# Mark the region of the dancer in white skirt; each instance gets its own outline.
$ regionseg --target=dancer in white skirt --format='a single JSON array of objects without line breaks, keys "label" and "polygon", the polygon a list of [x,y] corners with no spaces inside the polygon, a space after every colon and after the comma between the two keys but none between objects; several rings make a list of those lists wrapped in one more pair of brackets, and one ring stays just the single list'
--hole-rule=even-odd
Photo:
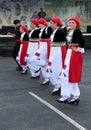
[{"label": "dancer in white skirt", "polygon": [[82,35],[80,28],[80,24],[79,20],[75,17],[73,17],[68,20],[68,32],[67,36],[68,48],[65,60],[65,66],[66,66],[62,71],[60,76],[61,78],[61,98],[57,100],[60,103],[67,103],[72,104],[76,103],[78,104],[80,100],[79,98],[80,94],[80,90],[78,86],[78,84],[81,80],[82,68],[83,59],[84,47],[85,42]]},{"label": "dancer in white skirt", "polygon": [[52,92],[52,94],[58,94],[60,90],[60,84],[59,73],[62,69],[62,68],[64,65],[64,61],[66,53],[66,41],[65,43],[66,37],[67,29],[63,27],[63,25],[61,21],[58,17],[53,17],[52,19],[51,17],[50,24],[51,26],[54,31],[53,32],[50,38],[51,38],[52,43],[51,44],[51,49],[50,53],[49,60],[47,68],[47,73],[49,73],[51,82],[54,86],[54,88]]},{"label": "dancer in white skirt", "polygon": [[[51,42],[49,38],[50,38],[50,36],[52,33],[53,32],[51,27],[48,27],[47,21],[43,18],[40,18],[39,21],[39,25],[41,29],[40,32],[39,36],[40,38],[39,44],[39,48],[36,52],[35,55],[32,60],[32,68],[31,66],[32,71],[35,70],[35,72],[38,72],[38,68],[37,70],[38,67],[41,68],[42,75],[45,80],[44,81],[41,85],[45,85],[49,83],[49,80],[46,74],[46,68],[48,61],[49,54],[50,50],[50,44]],[[36,78],[35,76],[34,78]]]},{"label": "dancer in white skirt", "polygon": [[20,47],[19,52],[16,58],[17,62],[22,66],[22,70],[24,70],[20,73],[22,74],[26,74],[27,72],[27,61],[26,63],[25,58],[27,54],[28,45],[29,41],[28,30],[26,26],[21,26],[20,29],[21,34],[21,38],[20,39],[21,43]]},{"label": "dancer in white skirt", "polygon": [[[35,71],[33,71],[33,68],[37,67],[33,65],[32,64],[32,68],[31,70],[32,58],[37,50],[38,50],[39,46],[39,38],[40,28],[38,26],[38,20],[37,19],[33,19],[29,22],[32,24],[30,24],[32,29],[30,33],[29,34],[29,44],[27,53],[28,57],[26,57],[27,59],[26,58],[28,66],[28,67],[31,73],[31,76],[34,77],[39,76],[39,73],[41,72],[35,73]],[[40,67],[36,68],[39,69],[39,68]]]}]

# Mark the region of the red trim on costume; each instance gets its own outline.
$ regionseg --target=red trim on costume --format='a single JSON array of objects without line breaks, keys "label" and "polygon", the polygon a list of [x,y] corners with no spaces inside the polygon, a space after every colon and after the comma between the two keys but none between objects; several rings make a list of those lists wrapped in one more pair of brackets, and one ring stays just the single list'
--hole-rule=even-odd
[{"label": "red trim on costume", "polygon": [[[83,54],[80,52],[78,52],[72,51],[70,60],[69,73],[69,82],[74,83],[79,83],[81,80],[82,68],[83,58]],[[71,48],[70,49],[74,46],[70,46],[67,48]],[[79,47],[77,45],[73,47]]]},{"label": "red trim on costume", "polygon": [[40,53],[36,52],[35,55],[39,57],[40,55]]},{"label": "red trim on costume", "polygon": [[26,54],[26,57],[30,56],[28,55],[30,54]]},{"label": "red trim on costume", "polygon": [[47,51],[48,59],[50,54],[51,41],[52,40],[48,40],[42,39],[44,40],[40,40],[40,42],[47,42]]},{"label": "red trim on costume", "polygon": [[21,43],[21,40],[19,39],[17,39],[16,42]]},{"label": "red trim on costume", "polygon": [[69,75],[69,82],[76,83],[77,81],[77,83],[81,81],[82,67],[83,60],[83,56],[81,52],[78,52],[72,51],[70,62]]},{"label": "red trim on costume", "polygon": [[49,61],[48,64],[48,66],[51,66],[52,64],[53,63]]},{"label": "red trim on costume", "polygon": [[28,42],[24,42],[23,40],[22,44],[22,48],[20,56],[20,64],[25,66],[27,64],[24,59],[26,55],[28,46]]},{"label": "red trim on costume", "polygon": [[66,68],[66,64],[65,66],[64,62],[66,55],[66,53],[67,51],[65,46],[61,46],[60,48],[62,53],[62,68],[65,69]]}]

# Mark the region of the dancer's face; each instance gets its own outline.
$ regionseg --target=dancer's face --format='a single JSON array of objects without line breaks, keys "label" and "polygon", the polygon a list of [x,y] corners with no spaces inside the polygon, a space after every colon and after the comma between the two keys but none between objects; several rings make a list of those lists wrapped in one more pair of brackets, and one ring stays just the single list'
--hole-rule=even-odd
[{"label": "dancer's face", "polygon": [[42,24],[39,24],[40,29],[41,28],[44,28],[46,26]]},{"label": "dancer's face", "polygon": [[32,29],[35,29],[36,27],[36,25],[31,22],[30,25]]},{"label": "dancer's face", "polygon": [[55,30],[57,27],[57,23],[55,23],[51,21],[50,20],[50,25],[53,30]]},{"label": "dancer's face", "polygon": [[77,25],[75,21],[71,20],[68,22],[68,25],[69,29],[73,30],[76,29]]}]

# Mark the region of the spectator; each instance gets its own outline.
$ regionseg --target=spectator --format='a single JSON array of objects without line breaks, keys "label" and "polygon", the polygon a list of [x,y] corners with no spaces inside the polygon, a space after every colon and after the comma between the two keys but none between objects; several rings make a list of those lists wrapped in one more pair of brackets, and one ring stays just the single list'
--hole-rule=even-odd
[{"label": "spectator", "polygon": [[46,14],[44,10],[42,9],[44,8],[40,8],[40,11],[38,13],[38,18],[45,18]]}]

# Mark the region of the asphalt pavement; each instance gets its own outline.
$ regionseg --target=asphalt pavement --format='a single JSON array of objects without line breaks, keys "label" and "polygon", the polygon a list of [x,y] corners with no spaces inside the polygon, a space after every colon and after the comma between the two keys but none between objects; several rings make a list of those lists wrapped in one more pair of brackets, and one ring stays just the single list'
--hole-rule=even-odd
[{"label": "asphalt pavement", "polygon": [[85,52],[84,56],[83,65],[83,69],[82,80],[80,84],[79,84],[81,92],[80,101],[81,102],[77,105],[61,104],[55,100],[59,98],[59,95],[55,96],[52,96],[51,94],[53,87],[50,83],[49,86],[40,86],[43,80],[41,76],[40,79],[35,79],[37,80],[30,79],[30,75],[29,71],[27,75],[21,75],[20,72],[16,71],[16,64],[13,59],[12,57],[0,57],[0,130],[91,130],[91,50],[89,49]]}]

